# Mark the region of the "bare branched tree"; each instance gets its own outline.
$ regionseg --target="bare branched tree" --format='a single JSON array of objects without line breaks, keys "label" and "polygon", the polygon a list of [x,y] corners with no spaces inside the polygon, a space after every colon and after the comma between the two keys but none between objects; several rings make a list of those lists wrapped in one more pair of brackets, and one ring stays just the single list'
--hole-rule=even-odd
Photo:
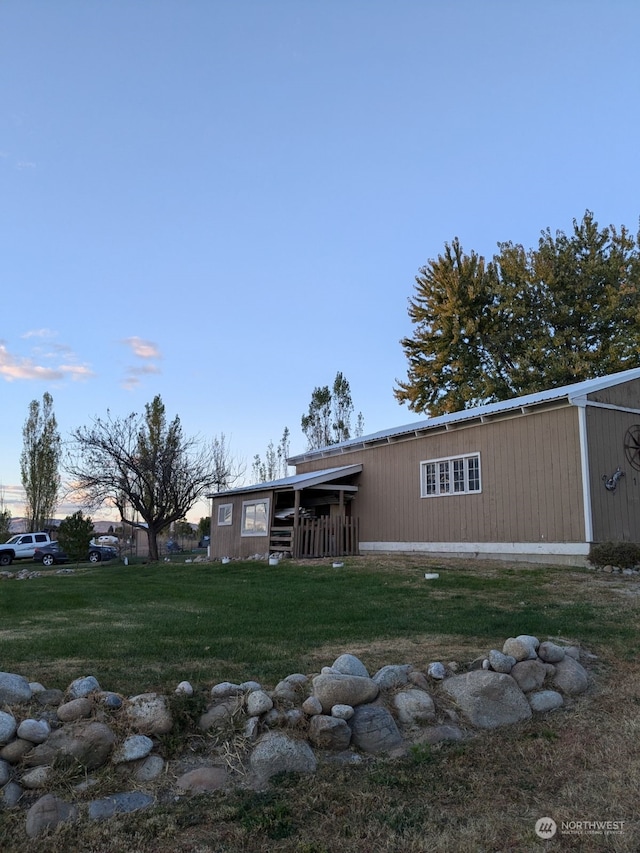
[{"label": "bare branched tree", "polygon": [[185,438],[178,415],[168,424],[161,396],[157,395],[151,404],[145,405],[145,415],[133,413],[124,418],[114,418],[108,411],[106,419],[96,418],[90,427],[81,427],[72,432],[72,444],[67,455],[65,466],[84,505],[94,509],[106,504],[116,507],[123,522],[146,531],[148,537],[150,561],[157,561],[159,557],[157,536],[182,518],[208,490],[219,487],[224,466],[223,451],[229,455],[223,437],[206,447],[196,437]]}]

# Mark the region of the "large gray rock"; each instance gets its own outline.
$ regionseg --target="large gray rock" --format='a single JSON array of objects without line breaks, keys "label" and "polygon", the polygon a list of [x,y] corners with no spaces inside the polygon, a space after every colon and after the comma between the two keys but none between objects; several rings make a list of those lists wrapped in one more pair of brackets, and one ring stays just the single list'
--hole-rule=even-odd
[{"label": "large gray rock", "polygon": [[93,801],[89,804],[88,815],[91,820],[102,820],[110,818],[116,814],[129,813],[151,806],[154,802],[154,798],[150,795],[139,791],[121,792],[102,799]]},{"label": "large gray rock", "polygon": [[158,735],[165,734],[171,731],[173,722],[166,697],[155,693],[145,693],[130,698],[127,708],[127,714],[133,728],[139,733],[150,735]]},{"label": "large gray rock", "polygon": [[58,706],[57,711],[57,715],[61,722],[71,722],[80,719],[90,717],[93,711],[94,706],[91,700],[85,697],[81,697],[71,700]]},{"label": "large gray rock", "polygon": [[0,705],[5,704],[10,705],[24,703],[30,701],[32,697],[32,692],[27,679],[20,675],[4,672],[0,672]]},{"label": "large gray rock", "polygon": [[381,690],[392,690],[406,685],[408,681],[408,676],[413,668],[411,665],[387,665],[378,670],[373,677],[373,680]]},{"label": "large gray rock", "polygon": [[539,642],[536,638],[529,635],[520,635],[515,638],[508,638],[503,645],[503,654],[512,656],[516,661],[520,661],[535,658]]},{"label": "large gray rock", "polygon": [[89,770],[95,769],[106,763],[110,756],[116,740],[114,733],[106,724],[98,722],[70,724],[52,732],[47,741],[37,746],[23,757],[23,761],[26,766],[52,765],[56,761],[64,763],[77,762]]},{"label": "large gray rock", "polygon": [[264,735],[255,746],[250,757],[250,766],[259,784],[265,784],[272,776],[282,773],[314,773],[317,768],[317,761],[311,748],[306,741],[291,738],[280,732],[271,731]]},{"label": "large gray rock", "polygon": [[187,772],[180,776],[176,782],[176,787],[188,792],[193,793],[212,791],[223,789],[226,785],[228,780],[228,774],[226,768],[219,766],[202,766]]},{"label": "large gray rock", "polygon": [[235,714],[237,714],[240,707],[238,698],[234,696],[218,701],[208,707],[204,714],[200,718],[198,726],[202,731],[217,730],[223,730],[231,726]]},{"label": "large gray rock", "polygon": [[34,838],[46,831],[54,828],[61,822],[77,819],[78,812],[77,807],[70,804],[50,794],[46,794],[35,802],[28,811],[26,821],[26,833],[28,837]]},{"label": "large gray rock", "polygon": [[513,667],[516,663],[516,660],[513,656],[504,654],[498,650],[492,649],[489,653],[488,657],[489,663],[492,669],[497,672],[506,674],[510,674]]},{"label": "large gray rock", "polygon": [[112,760],[115,764],[125,763],[141,759],[147,757],[153,748],[153,741],[148,737],[144,735],[133,735],[126,738],[114,753]]},{"label": "large gray rock", "polygon": [[562,647],[550,641],[545,641],[540,644],[537,653],[540,659],[548,663],[557,663],[565,658],[565,649]]},{"label": "large gray rock", "polygon": [[530,718],[532,714],[530,706],[522,691],[511,676],[487,670],[475,670],[468,673],[451,677],[444,682],[443,689],[456,703],[466,718],[475,726],[485,729],[490,729],[523,721]]},{"label": "large gray rock", "polygon": [[4,711],[0,711],[0,744],[8,743],[14,736],[16,732],[18,724],[14,716]]},{"label": "large gray rock", "polygon": [[86,676],[74,680],[68,687],[68,692],[72,699],[75,699],[89,696],[92,693],[101,689],[98,680],[93,676]]},{"label": "large gray rock", "polygon": [[17,736],[34,744],[38,744],[42,743],[47,739],[51,732],[51,728],[46,720],[25,719],[20,724],[17,731]]},{"label": "large gray rock", "polygon": [[526,693],[539,689],[542,685],[547,674],[545,664],[536,659],[520,661],[514,665],[510,673],[522,691]]},{"label": "large gray rock", "polygon": [[269,711],[274,707],[274,703],[265,690],[255,690],[246,695],[246,710],[248,716],[259,716]]},{"label": "large gray rock", "polygon": [[369,678],[369,673],[365,665],[355,656],[351,654],[342,654],[336,659],[332,665],[332,669],[340,673],[348,675],[354,675]]},{"label": "large gray rock", "polygon": [[309,726],[309,739],[312,745],[317,748],[335,751],[340,751],[348,748],[351,740],[351,729],[345,719],[326,715],[317,715],[312,717]]},{"label": "large gray rock", "polygon": [[10,775],[10,765],[7,761],[0,760],[0,788],[4,785],[9,781]]},{"label": "large gray rock", "polygon": [[564,701],[562,696],[559,692],[552,690],[543,690],[531,693],[527,697],[533,711],[539,713],[547,712],[558,708],[562,706]]},{"label": "large gray rock", "polygon": [[394,750],[402,745],[402,737],[392,716],[388,710],[381,706],[367,704],[354,708],[354,715],[349,722],[352,732],[352,745],[368,753],[379,753]]},{"label": "large gray rock", "polygon": [[397,693],[393,698],[393,703],[397,713],[397,718],[402,725],[411,727],[433,721],[435,717],[435,709],[433,700],[430,695],[426,692],[417,688],[408,688]]},{"label": "large gray rock", "polygon": [[567,654],[562,660],[555,664],[556,670],[553,680],[553,685],[567,695],[576,695],[585,691],[588,686],[588,676],[586,671],[579,662]]},{"label": "large gray rock", "polygon": [[346,704],[354,706],[371,702],[377,698],[379,691],[378,685],[371,678],[335,673],[327,673],[314,677],[313,682],[313,688],[314,694],[320,702],[322,706],[323,713],[328,714],[333,706],[337,704]]}]

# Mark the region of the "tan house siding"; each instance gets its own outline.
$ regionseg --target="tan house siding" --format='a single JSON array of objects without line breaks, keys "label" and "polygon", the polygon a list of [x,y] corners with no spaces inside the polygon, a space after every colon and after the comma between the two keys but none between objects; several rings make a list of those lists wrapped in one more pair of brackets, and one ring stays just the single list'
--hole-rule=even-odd
[{"label": "tan house siding", "polygon": [[598,402],[607,405],[613,405],[626,408],[638,409],[640,397],[640,380],[634,380],[611,386],[589,394],[587,398],[591,401]]},{"label": "tan house siding", "polygon": [[[610,541],[629,541],[640,542],[640,472],[633,469],[625,457],[624,444],[625,433],[630,426],[640,423],[640,416],[615,410],[588,406],[586,411],[589,448],[590,487],[593,518],[593,538],[595,542]],[[611,477],[619,466],[625,474],[614,491],[607,491],[602,477]]]},{"label": "tan house siding", "polygon": [[[252,500],[268,500],[271,511],[273,503],[273,492],[269,491],[258,495],[246,494],[221,496],[212,500],[211,532],[210,553],[213,558],[220,558],[226,556],[250,557],[256,554],[264,554],[268,552],[269,540],[269,523],[266,536],[241,536],[241,520],[244,501]],[[231,504],[233,524],[229,525],[218,525],[218,508],[224,504]]]},{"label": "tan house siding", "polygon": [[[566,406],[558,408],[438,431],[415,438],[377,445],[339,454],[340,465],[362,463],[364,468],[359,481],[359,491],[352,512],[361,519],[360,540],[364,542],[584,542],[584,519],[577,407]],[[420,462],[474,453],[480,453],[482,493],[420,498]],[[297,473],[320,469],[335,460],[327,457],[297,463]]]}]

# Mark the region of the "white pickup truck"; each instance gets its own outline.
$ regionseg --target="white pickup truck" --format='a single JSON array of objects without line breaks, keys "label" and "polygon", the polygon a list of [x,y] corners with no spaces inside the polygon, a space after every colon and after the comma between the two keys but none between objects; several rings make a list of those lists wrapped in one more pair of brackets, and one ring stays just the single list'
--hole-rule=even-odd
[{"label": "white pickup truck", "polygon": [[11,564],[13,560],[26,559],[31,559],[34,555],[35,549],[47,544],[52,541],[47,533],[39,532],[33,533],[27,533],[14,535],[5,543],[0,545],[0,566],[7,566]]}]

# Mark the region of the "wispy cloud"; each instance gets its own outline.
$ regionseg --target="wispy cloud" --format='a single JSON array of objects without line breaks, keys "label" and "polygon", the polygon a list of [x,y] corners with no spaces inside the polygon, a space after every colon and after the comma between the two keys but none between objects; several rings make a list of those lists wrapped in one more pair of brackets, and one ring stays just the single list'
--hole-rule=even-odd
[{"label": "wispy cloud", "polygon": [[51,339],[57,337],[57,332],[47,328],[42,328],[38,329],[29,330],[20,336],[24,339],[35,338],[47,339]]},{"label": "wispy cloud", "polygon": [[140,385],[141,378],[147,375],[158,374],[161,372],[159,367],[155,362],[162,357],[159,347],[153,342],[135,336],[123,339],[123,343],[130,348],[133,355],[141,361],[127,367],[122,384],[125,389],[132,390]]},{"label": "wispy cloud", "polygon": [[160,350],[155,343],[154,343],[135,336],[124,339],[124,343],[130,346],[133,352],[133,354],[142,359],[156,359],[161,358]]},{"label": "wispy cloud", "polygon": [[19,380],[61,381],[68,377],[74,380],[84,379],[93,375],[92,371],[86,366],[69,364],[61,364],[54,367],[43,365],[33,358],[16,356],[9,352],[4,342],[0,342],[0,376],[8,382]]}]

